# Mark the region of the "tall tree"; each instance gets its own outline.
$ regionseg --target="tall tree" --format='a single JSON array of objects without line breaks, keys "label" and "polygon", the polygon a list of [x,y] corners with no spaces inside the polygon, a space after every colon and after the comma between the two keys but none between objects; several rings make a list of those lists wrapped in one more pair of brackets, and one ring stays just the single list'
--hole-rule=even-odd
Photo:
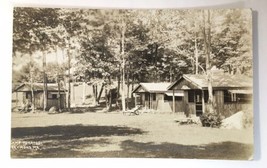
[{"label": "tall tree", "polygon": [[[13,49],[14,57],[18,53],[28,53],[32,56],[33,52],[38,50],[44,52],[51,47],[52,37],[48,31],[56,27],[58,23],[57,18],[57,9],[45,8],[14,8],[14,19],[13,23],[14,28],[13,33]],[[43,77],[44,85],[44,109],[45,109],[47,97],[46,84],[46,76],[44,70],[43,74],[44,78]],[[33,79],[29,81],[31,81],[31,89],[32,87]],[[34,97],[32,88],[32,99]],[[42,64],[45,65],[45,63]]]},{"label": "tall tree", "polygon": [[211,65],[210,61],[211,47],[211,31],[210,10],[204,10],[202,11],[203,21],[203,28],[202,26],[204,44],[205,49],[206,61],[206,72],[207,78],[206,76],[208,83],[208,92],[209,96],[208,103],[210,104],[209,107],[209,112],[214,113],[215,108],[214,107],[213,96],[212,79]]}]

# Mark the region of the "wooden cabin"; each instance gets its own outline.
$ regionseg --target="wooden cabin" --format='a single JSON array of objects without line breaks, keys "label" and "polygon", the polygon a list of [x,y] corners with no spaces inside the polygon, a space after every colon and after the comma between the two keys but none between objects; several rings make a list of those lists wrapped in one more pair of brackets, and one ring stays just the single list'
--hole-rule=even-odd
[{"label": "wooden cabin", "polygon": [[135,105],[141,105],[146,109],[152,109],[161,112],[172,112],[173,110],[173,96],[174,96],[176,109],[175,111],[177,112],[182,110],[184,110],[180,108],[182,103],[183,91],[177,91],[173,94],[172,91],[168,91],[167,89],[170,85],[172,83],[141,83],[133,90],[132,94],[133,92],[135,99]]},{"label": "wooden cabin", "polygon": [[[252,78],[242,75],[233,75],[222,73],[214,73],[212,76],[212,80],[213,96],[215,107],[216,112],[226,117],[227,117],[241,110],[248,109],[252,109],[252,100],[253,88],[252,86],[253,82]],[[208,100],[208,84],[207,80],[206,75],[198,75],[189,74],[181,76],[181,78],[169,86],[168,90],[174,92],[178,90],[184,92],[183,103],[183,110],[186,115],[192,114],[198,116],[199,116],[206,112],[209,107]]]},{"label": "wooden cabin", "polygon": [[[30,104],[34,103],[36,109],[43,109],[44,103],[44,94],[43,83],[34,83],[33,86],[34,98],[34,102],[33,102],[31,90],[31,86],[29,83],[26,83],[22,84],[15,89],[14,89],[13,93],[15,93],[14,96],[17,95],[23,95],[20,97],[16,97],[11,99],[18,99],[15,101],[21,102],[25,104],[26,102],[30,102]],[[54,106],[58,108],[59,104],[59,98],[61,99],[60,102],[60,106],[61,108],[65,108],[65,100],[66,98],[64,89],[60,89],[60,97],[58,94],[58,85],[55,83],[48,83],[47,86],[47,109],[49,109]]]}]

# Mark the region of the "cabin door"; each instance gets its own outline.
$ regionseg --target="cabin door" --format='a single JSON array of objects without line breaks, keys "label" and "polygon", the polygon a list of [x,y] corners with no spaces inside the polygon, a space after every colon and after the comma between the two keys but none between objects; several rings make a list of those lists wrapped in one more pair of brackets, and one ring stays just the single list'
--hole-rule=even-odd
[{"label": "cabin door", "polygon": [[196,112],[196,116],[199,116],[203,114],[202,107],[202,94],[201,90],[196,90],[195,93],[195,100],[196,104],[195,102],[196,108],[195,106]]}]

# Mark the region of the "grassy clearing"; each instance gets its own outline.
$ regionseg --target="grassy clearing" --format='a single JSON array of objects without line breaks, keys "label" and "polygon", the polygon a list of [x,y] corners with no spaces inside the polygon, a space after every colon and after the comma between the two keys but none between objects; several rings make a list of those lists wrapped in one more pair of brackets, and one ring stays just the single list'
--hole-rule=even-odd
[{"label": "grassy clearing", "polygon": [[173,121],[179,116],[172,114],[142,114],[138,116],[127,116],[120,113],[65,113],[49,115],[45,113],[29,114],[22,114],[12,113],[12,133],[11,156],[15,158],[36,157],[139,157],[180,158],[227,159],[246,159],[250,158],[253,152],[253,140],[252,129],[240,130],[227,130],[212,128],[206,128],[195,125],[179,125]]}]

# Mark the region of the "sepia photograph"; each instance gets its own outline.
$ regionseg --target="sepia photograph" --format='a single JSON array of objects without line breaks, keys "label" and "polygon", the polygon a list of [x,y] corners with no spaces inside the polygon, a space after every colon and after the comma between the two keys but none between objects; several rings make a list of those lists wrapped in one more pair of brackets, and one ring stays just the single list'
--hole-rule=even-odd
[{"label": "sepia photograph", "polygon": [[12,158],[155,158],[241,160],[254,160],[253,118],[253,63],[252,40],[252,9],[110,9],[13,7],[12,86],[11,135],[10,149]]}]

